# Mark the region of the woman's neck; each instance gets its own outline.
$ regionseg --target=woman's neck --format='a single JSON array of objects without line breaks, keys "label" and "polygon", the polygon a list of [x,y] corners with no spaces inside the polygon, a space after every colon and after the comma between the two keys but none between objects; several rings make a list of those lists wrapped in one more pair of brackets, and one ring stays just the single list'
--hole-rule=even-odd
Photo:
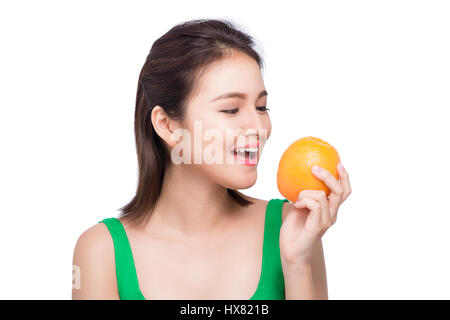
[{"label": "woman's neck", "polygon": [[217,232],[229,222],[231,217],[236,210],[236,205],[228,193],[226,188],[215,183],[209,179],[192,165],[173,165],[168,167],[165,173],[161,193],[149,222],[148,228],[152,228],[151,224],[156,225],[171,233],[181,236],[200,237]]}]

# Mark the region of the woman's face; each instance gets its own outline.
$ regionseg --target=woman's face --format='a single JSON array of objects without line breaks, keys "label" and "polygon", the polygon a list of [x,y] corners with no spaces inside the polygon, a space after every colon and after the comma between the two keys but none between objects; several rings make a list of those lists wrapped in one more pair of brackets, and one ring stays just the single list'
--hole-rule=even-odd
[{"label": "woman's face", "polygon": [[[233,50],[232,55],[209,66],[200,78],[196,93],[187,106],[186,116],[181,126],[187,134],[183,138],[182,151],[176,148],[172,149],[172,160],[174,152],[189,159],[192,168],[201,172],[222,186],[234,189],[243,189],[251,187],[255,183],[257,176],[256,167],[265,143],[271,132],[271,123],[268,113],[264,108],[267,104],[267,95],[259,66],[255,60],[246,54]],[[236,148],[247,147],[246,152],[235,152]],[[190,155],[184,153],[190,149]],[[232,96],[228,93],[239,93]]]}]

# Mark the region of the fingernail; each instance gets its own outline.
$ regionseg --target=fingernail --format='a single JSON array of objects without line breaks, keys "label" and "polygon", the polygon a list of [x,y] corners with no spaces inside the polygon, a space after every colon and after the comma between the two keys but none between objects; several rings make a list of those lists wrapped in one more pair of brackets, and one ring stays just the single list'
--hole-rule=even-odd
[{"label": "fingernail", "polygon": [[343,170],[344,168],[342,164],[343,163],[339,163],[338,165],[339,169]]},{"label": "fingernail", "polygon": [[321,172],[321,168],[317,166],[313,166],[312,170],[317,173],[320,173]]}]

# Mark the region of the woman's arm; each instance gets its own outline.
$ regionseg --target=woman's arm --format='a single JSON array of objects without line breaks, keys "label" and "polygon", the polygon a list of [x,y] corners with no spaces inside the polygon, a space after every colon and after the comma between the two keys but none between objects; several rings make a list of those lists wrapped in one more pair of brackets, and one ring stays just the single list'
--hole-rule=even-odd
[{"label": "woman's arm", "polygon": [[327,279],[326,270],[322,240],[320,239],[317,245],[314,250],[312,261],[312,274],[315,291],[315,299],[323,300],[327,300],[328,298]]},{"label": "woman's arm", "polygon": [[74,251],[73,260],[73,267],[72,300],[91,299],[119,299],[116,281],[114,254],[114,247],[111,237],[107,228],[103,223],[99,223],[83,232],[77,241]]},{"label": "woman's arm", "polygon": [[319,240],[313,252],[312,260],[311,264],[302,265],[294,267],[290,267],[284,266],[283,268],[285,283],[285,300],[304,300],[308,299],[327,300],[328,296],[326,272],[323,250],[322,241]]},{"label": "woman's arm", "polygon": [[327,299],[326,272],[321,238],[324,234],[336,221],[339,207],[351,193],[351,189],[348,174],[340,162],[337,167],[339,180],[326,169],[318,167],[311,171],[318,179],[323,181],[331,191],[328,195],[324,190],[304,190],[298,193],[298,197],[294,204],[289,204],[280,229],[280,250],[283,273],[285,277],[286,299]]},{"label": "woman's arm", "polygon": [[[285,282],[285,296],[286,300],[295,299],[295,300],[310,299],[328,300],[328,295],[326,269],[322,241],[321,238],[314,248],[311,260],[311,264],[303,266],[303,268],[294,268],[290,269],[284,265],[283,270]],[[294,205],[286,201],[283,206],[282,215],[282,219],[283,221],[289,211]]]}]

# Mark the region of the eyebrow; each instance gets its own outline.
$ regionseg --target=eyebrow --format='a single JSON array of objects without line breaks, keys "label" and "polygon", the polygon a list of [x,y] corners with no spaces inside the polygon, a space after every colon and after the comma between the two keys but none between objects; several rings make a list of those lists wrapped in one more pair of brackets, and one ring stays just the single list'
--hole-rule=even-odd
[{"label": "eyebrow", "polygon": [[[216,97],[217,98],[212,99],[210,102],[216,101],[220,99],[235,98],[246,99],[247,95],[247,94],[239,92],[229,92]],[[264,96],[267,96],[268,94],[266,90],[264,90],[260,92],[257,98],[258,99]]]}]

